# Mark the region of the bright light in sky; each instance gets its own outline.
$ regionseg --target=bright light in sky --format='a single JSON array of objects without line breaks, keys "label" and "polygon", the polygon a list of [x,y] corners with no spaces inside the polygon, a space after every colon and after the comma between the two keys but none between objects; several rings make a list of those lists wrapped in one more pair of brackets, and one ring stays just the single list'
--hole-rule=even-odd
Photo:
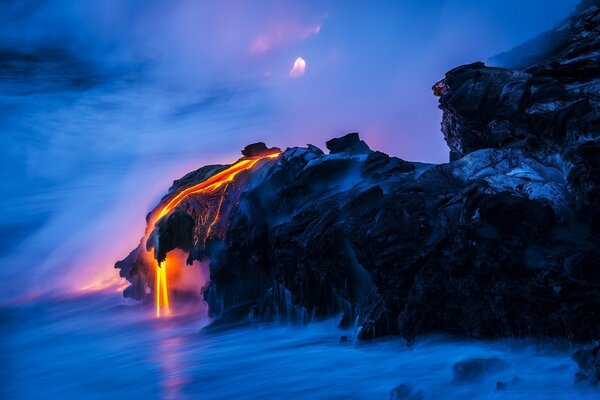
[{"label": "bright light in sky", "polygon": [[293,67],[290,72],[290,76],[293,78],[297,78],[305,74],[306,62],[302,57],[298,57],[295,61]]}]

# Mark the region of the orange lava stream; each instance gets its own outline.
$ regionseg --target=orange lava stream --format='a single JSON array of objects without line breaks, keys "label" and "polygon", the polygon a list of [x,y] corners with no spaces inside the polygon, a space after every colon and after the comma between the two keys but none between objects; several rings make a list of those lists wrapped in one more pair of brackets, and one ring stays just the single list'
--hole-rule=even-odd
[{"label": "orange lava stream", "polygon": [[[278,151],[273,153],[258,157],[244,159],[237,162],[225,170],[221,171],[204,181],[185,189],[178,193],[166,204],[154,212],[149,221],[147,231],[147,236],[153,231],[158,221],[168,214],[182,202],[188,195],[203,193],[209,193],[218,189],[224,185],[229,185],[240,172],[251,169],[257,163],[261,160],[267,158],[276,158],[281,153]],[[166,315],[170,315],[169,294],[167,272],[168,259],[160,264],[156,263],[155,280],[155,296],[156,316]],[[225,189],[219,201],[214,219],[211,222],[206,231],[207,238],[211,230],[220,217],[220,211],[225,195]],[[152,255],[148,253],[149,259],[153,259]]]},{"label": "orange lava stream", "polygon": [[166,272],[166,261],[161,269],[157,263],[156,270],[156,285],[155,289],[156,305],[156,316],[159,317],[161,316],[161,308],[164,309],[165,316],[170,314],[170,309],[168,292]]}]

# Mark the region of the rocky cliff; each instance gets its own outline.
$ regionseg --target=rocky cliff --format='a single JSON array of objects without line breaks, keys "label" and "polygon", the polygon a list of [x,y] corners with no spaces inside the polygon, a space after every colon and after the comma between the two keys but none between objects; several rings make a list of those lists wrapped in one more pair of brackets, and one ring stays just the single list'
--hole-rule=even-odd
[{"label": "rocky cliff", "polygon": [[[264,159],[215,192],[191,195],[158,222],[137,249],[115,265],[132,284],[123,294],[142,300],[152,289],[152,267],[142,255],[148,247],[159,261],[174,247],[188,252],[189,260],[208,260],[211,280],[203,294],[215,319],[288,319],[300,321],[339,315],[343,325],[355,324],[360,337],[367,338],[396,333],[410,340],[430,331],[445,331],[477,337],[510,336],[558,336],[580,341],[600,339],[600,189],[600,96],[599,37],[600,9],[596,1],[584,3],[562,26],[561,40],[517,69],[493,68],[478,62],[451,70],[433,89],[443,111],[442,130],[451,152],[451,163],[439,165],[412,163],[372,150],[354,133],[327,142],[328,154],[314,146],[289,148],[276,158]],[[180,191],[212,176],[228,166],[207,166],[176,181],[161,203],[168,203]],[[245,148],[244,159],[251,159],[267,148],[260,144]]]}]

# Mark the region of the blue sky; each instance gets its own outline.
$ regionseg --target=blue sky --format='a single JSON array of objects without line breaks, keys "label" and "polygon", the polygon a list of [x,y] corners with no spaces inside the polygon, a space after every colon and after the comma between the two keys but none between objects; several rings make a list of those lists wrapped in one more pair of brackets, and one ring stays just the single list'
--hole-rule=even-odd
[{"label": "blue sky", "polygon": [[[501,0],[307,1],[303,2],[249,1],[134,0],[110,1],[0,1],[0,179],[0,232],[5,239],[0,248],[1,276],[11,282],[9,292],[20,293],[22,282],[29,288],[43,287],[58,268],[70,271],[67,285],[74,286],[112,274],[112,263],[133,248],[143,233],[144,216],[175,178],[204,164],[234,161],[244,145],[260,140],[282,148],[310,143],[323,147],[328,138],[358,130],[371,147],[411,161],[446,162],[448,152],[439,129],[440,113],[430,87],[454,66],[489,58],[553,27],[574,9],[577,0]],[[289,75],[298,56],[306,60],[304,74]],[[27,264],[31,271],[26,277],[18,271]]]}]

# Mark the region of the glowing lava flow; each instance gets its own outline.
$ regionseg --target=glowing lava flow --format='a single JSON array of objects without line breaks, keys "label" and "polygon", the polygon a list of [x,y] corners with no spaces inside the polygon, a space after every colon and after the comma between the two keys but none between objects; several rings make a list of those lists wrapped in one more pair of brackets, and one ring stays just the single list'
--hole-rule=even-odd
[{"label": "glowing lava flow", "polygon": [[157,263],[156,270],[156,277],[155,279],[156,283],[155,287],[156,309],[156,316],[160,318],[161,312],[161,306],[163,307],[166,315],[170,315],[170,309],[168,291],[166,273],[166,261],[161,269]]},{"label": "glowing lava flow", "polygon": [[[241,172],[250,169],[261,160],[267,158],[274,158],[280,155],[280,150],[273,153],[257,157],[242,159],[231,166],[219,172],[202,182],[185,189],[178,193],[167,203],[163,206],[155,210],[148,224],[147,235],[151,234],[159,220],[168,214],[175,208],[188,196],[193,194],[208,193],[215,191],[224,185],[226,190],[228,184]],[[163,310],[165,315],[170,315],[169,294],[167,272],[168,259],[161,263],[157,263],[155,274],[155,294],[156,316],[160,317]],[[215,216],[206,230],[206,238],[209,235],[211,230],[220,217],[220,211],[225,195],[224,189],[218,204]],[[153,259],[151,252],[148,252],[148,260]]]}]

